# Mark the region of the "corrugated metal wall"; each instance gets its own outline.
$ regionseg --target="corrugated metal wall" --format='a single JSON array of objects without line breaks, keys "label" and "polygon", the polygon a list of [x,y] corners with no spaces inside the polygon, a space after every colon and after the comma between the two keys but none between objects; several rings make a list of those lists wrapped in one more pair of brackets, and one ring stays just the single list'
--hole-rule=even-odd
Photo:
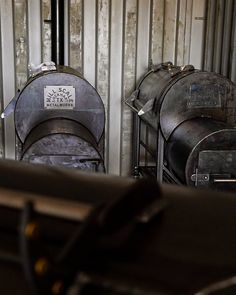
[{"label": "corrugated metal wall", "polygon": [[213,71],[219,73],[228,77],[236,83],[236,1],[232,0],[209,0],[207,4],[206,40],[205,48],[204,61],[204,69],[209,71]]},{"label": "corrugated metal wall", "polygon": [[[208,65],[207,57],[211,56],[208,52],[213,23],[208,19],[206,25],[206,15],[209,19],[214,13],[210,10],[215,0],[83,0],[70,0],[66,2],[65,25],[65,50],[66,54],[65,63],[80,71],[90,83],[96,87],[102,98],[106,109],[106,165],[109,173],[124,175],[130,174],[132,116],[131,111],[123,104],[123,99],[131,93],[139,79],[148,69],[151,63],[155,64],[169,60],[179,64],[193,63],[197,68]],[[43,61],[50,60],[50,12],[50,0],[1,0],[2,77],[0,82],[3,89],[0,93],[2,106],[6,106],[18,88],[20,89],[27,79],[27,63],[39,64]],[[14,157],[15,139],[13,124],[13,118],[9,117],[0,128],[4,131],[5,153],[6,157]],[[231,29],[231,36],[234,36],[234,46],[231,52],[231,60],[235,62],[235,30]],[[235,72],[235,68],[231,67],[231,74]],[[4,151],[2,142],[0,149]],[[230,24],[235,28],[235,22]],[[208,30],[205,35],[205,26]],[[206,36],[208,41],[203,41]],[[235,21],[235,16],[231,18]]]}]

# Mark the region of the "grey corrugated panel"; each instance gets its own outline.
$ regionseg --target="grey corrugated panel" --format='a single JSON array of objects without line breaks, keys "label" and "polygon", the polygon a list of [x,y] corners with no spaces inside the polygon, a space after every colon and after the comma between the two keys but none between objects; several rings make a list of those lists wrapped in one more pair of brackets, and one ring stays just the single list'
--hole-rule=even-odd
[{"label": "grey corrugated panel", "polygon": [[32,64],[39,65],[42,61],[42,52],[41,31],[42,26],[41,17],[41,1],[28,1],[28,34],[29,54],[29,63],[34,63]]},{"label": "grey corrugated panel", "polygon": [[96,19],[96,0],[87,0],[83,2],[83,57],[83,74],[85,78],[89,81],[91,85],[95,86],[96,74]]},{"label": "grey corrugated panel", "polygon": [[226,0],[225,3],[225,12],[224,21],[225,19],[224,26],[224,30],[222,46],[222,58],[221,69],[221,73],[226,76],[229,76],[229,65],[230,59],[231,39],[232,28],[233,10],[233,0]]},{"label": "grey corrugated panel", "polygon": [[[3,89],[2,80],[2,58],[1,54],[2,50],[1,45],[1,9],[0,12],[0,108],[2,113],[3,107],[3,94],[2,87]],[[4,154],[3,133],[3,126],[2,121],[1,119],[0,126],[0,156],[1,158]]]},{"label": "grey corrugated panel", "polygon": [[64,8],[65,9],[64,14],[64,22],[65,20],[64,27],[64,64],[68,66],[69,62],[69,5],[68,1],[65,1]]},{"label": "grey corrugated panel", "polygon": [[[124,37],[123,46],[124,50],[123,59],[123,91],[122,98],[128,97],[132,92],[135,87],[136,77],[135,75],[136,71],[136,41],[137,19],[137,0],[130,0],[126,2],[124,14]],[[131,171],[132,149],[132,112],[123,102],[122,106],[121,133],[121,174],[125,176],[125,175],[129,175],[133,172]]]},{"label": "grey corrugated panel", "polygon": [[215,72],[220,73],[221,71],[221,60],[222,48],[223,36],[224,20],[224,16],[225,0],[217,0],[216,9],[216,16],[215,33],[214,52],[213,64],[213,68]]},{"label": "grey corrugated panel", "polygon": [[25,0],[18,0],[13,2],[14,6],[14,28],[15,28],[14,32],[15,52],[16,50],[15,59],[16,82],[16,88],[21,90],[24,86],[27,80],[28,62],[28,57],[27,34],[27,1]]},{"label": "grey corrugated panel", "polygon": [[[98,0],[97,11],[97,54],[96,52],[97,57],[96,78],[96,86],[97,90],[101,97],[104,104],[106,117],[108,119],[109,111],[109,59],[110,29],[110,0]],[[106,118],[105,126],[105,153],[104,157],[105,165],[107,168],[108,160],[108,121]]]},{"label": "grey corrugated panel", "polygon": [[121,124],[122,82],[122,74],[123,69],[122,66],[123,44],[123,1],[117,0],[111,0],[111,8],[110,47],[110,63],[109,104],[109,114],[108,121],[109,127],[108,134],[109,138],[108,163],[108,172],[112,174],[120,174],[120,160],[121,138]]},{"label": "grey corrugated panel", "polygon": [[165,4],[165,0],[153,0],[152,3],[152,31],[151,40],[152,38],[151,47],[151,57],[153,64],[157,64],[162,62],[163,60],[163,52],[164,32],[164,24]]},{"label": "grey corrugated panel", "polygon": [[137,22],[138,20],[137,27],[137,46],[136,67],[136,79],[139,80],[144,74],[148,69],[149,62],[150,44],[150,0],[139,0],[138,3],[138,15]]},{"label": "grey corrugated panel", "polygon": [[[8,104],[15,94],[15,62],[14,64],[15,57],[14,44],[13,9],[11,1],[5,0],[1,2],[0,10],[1,8],[1,27],[2,49],[2,74],[3,96],[3,108],[5,108]],[[4,120],[4,131],[5,153],[5,158],[15,158],[15,131],[14,127],[13,114]]]},{"label": "grey corrugated panel", "polygon": [[44,62],[49,61],[51,61],[51,21],[50,23],[51,17],[51,4],[49,0],[43,0],[42,3],[42,47],[42,59]]},{"label": "grey corrugated panel", "polygon": [[214,47],[215,27],[216,4],[216,1],[214,0],[208,0],[207,11],[206,33],[205,45],[204,65],[204,69],[208,71],[212,71],[213,69],[213,65]]},{"label": "grey corrugated panel", "polygon": [[177,34],[178,20],[177,22],[178,16],[178,0],[174,0],[170,1],[165,0],[164,19],[164,30],[163,51],[163,61],[171,61],[175,63],[176,61],[177,38]]},{"label": "grey corrugated panel", "polygon": [[231,73],[230,77],[232,81],[236,83],[236,1],[234,1],[234,7],[233,12],[234,10],[233,19],[233,23],[232,36],[231,49],[232,47],[231,54]]},{"label": "grey corrugated panel", "polygon": [[193,3],[192,25],[191,35],[192,33],[190,52],[190,63],[191,63],[197,68],[201,69],[203,66],[204,45],[205,41],[203,37],[205,28],[206,10],[206,0],[194,0]]},{"label": "grey corrugated panel", "polygon": [[82,58],[83,60],[82,49],[82,34],[83,28],[82,30],[83,22],[83,5],[82,0],[69,0],[69,24],[70,22],[69,31],[69,65],[77,70],[82,73],[83,71],[83,63]]}]

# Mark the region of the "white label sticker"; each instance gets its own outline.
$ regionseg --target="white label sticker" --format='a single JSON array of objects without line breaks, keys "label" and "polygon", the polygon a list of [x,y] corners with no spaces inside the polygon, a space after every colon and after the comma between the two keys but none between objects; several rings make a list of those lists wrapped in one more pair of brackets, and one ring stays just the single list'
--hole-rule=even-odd
[{"label": "white label sticker", "polygon": [[44,108],[47,109],[74,109],[75,107],[75,88],[72,86],[46,86],[44,89]]}]

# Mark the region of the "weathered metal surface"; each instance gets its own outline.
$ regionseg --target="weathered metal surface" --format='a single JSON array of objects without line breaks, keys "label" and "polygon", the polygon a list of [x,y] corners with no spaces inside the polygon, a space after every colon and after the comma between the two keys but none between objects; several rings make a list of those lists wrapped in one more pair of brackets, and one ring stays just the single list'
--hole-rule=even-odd
[{"label": "weathered metal surface", "polygon": [[203,65],[204,43],[204,37],[203,39],[205,27],[206,13],[206,6],[207,0],[193,0],[192,25],[191,23],[191,36],[195,36],[191,38],[190,45],[190,54],[189,63],[193,64],[197,68],[202,69]]},{"label": "weathered metal surface", "polygon": [[[2,110],[3,100],[3,93],[2,89],[3,91],[2,82],[2,58],[0,53],[0,110],[1,108]],[[0,123],[0,156],[2,159],[4,150],[3,143],[3,125],[1,121]],[[1,12],[0,14],[0,33],[1,31]],[[1,37],[0,39],[0,51],[1,53]]]},{"label": "weathered metal surface", "polygon": [[88,129],[72,120],[64,119],[58,118],[60,119],[47,120],[32,129],[25,142],[21,157],[21,160],[31,163],[44,164],[55,166],[79,169],[89,171],[104,172],[104,167],[102,155],[103,151],[99,152],[99,148],[96,141]]},{"label": "weathered metal surface", "polygon": [[28,40],[29,64],[31,63],[37,65],[41,63],[42,61],[42,52],[41,31],[42,26],[41,7],[41,1],[27,1],[28,5],[28,9],[27,7],[28,13]]},{"label": "weathered metal surface", "polygon": [[[96,88],[98,92],[102,99],[105,109],[105,117],[109,119],[109,62],[110,60],[109,55],[110,33],[110,14],[109,16],[110,8],[110,0],[99,0],[97,9],[97,26],[98,24],[97,31],[98,34],[97,39],[97,54],[96,77]],[[106,118],[105,127],[105,150],[104,161],[107,168],[108,162],[108,152],[109,148],[108,141],[108,132],[109,128],[108,121]]]},{"label": "weathered metal surface", "polygon": [[69,56],[69,65],[78,71],[82,73],[83,72],[82,51],[82,15],[83,7],[82,0],[70,0],[69,3]]},{"label": "weathered metal surface", "polygon": [[108,133],[109,139],[108,162],[108,171],[113,174],[120,174],[120,159],[121,137],[121,115],[122,93],[122,72],[123,60],[122,61],[123,52],[123,2],[118,0],[112,0],[111,5],[110,38],[110,65],[109,94],[109,113],[108,122],[109,126]]},{"label": "weathered metal surface", "polygon": [[163,59],[163,51],[164,23],[164,12],[165,0],[153,0],[152,15],[152,41],[151,54],[152,64],[156,64],[160,63]]},{"label": "weathered metal surface", "polygon": [[[170,71],[165,69],[154,72],[151,72],[143,81],[139,87],[140,91],[137,99],[138,107],[145,105],[149,101],[154,100],[153,107],[155,114],[153,119],[148,119],[153,126],[156,126],[156,115],[160,121],[162,131],[165,138],[168,139],[173,130],[182,122],[188,119],[198,116],[212,117],[218,120],[233,124],[236,122],[235,112],[236,106],[235,85],[223,77],[217,74],[192,70],[180,72],[171,78]],[[169,67],[175,69],[172,65]]]},{"label": "weathered metal surface", "polygon": [[[214,70],[214,64],[221,64],[217,57],[220,53],[220,46],[214,54],[214,35],[217,30],[219,37],[221,31],[215,29],[215,21],[210,16],[217,18],[216,11],[210,7],[216,3],[222,3],[221,0],[214,1],[208,0],[152,0],[148,1],[140,0],[115,1],[103,0],[71,0],[66,2],[68,15],[64,16],[68,21],[68,39],[69,44],[65,44],[66,51],[65,60],[69,61],[69,65],[83,74],[83,66],[90,82],[96,85],[104,103],[106,111],[106,166],[111,168],[112,173],[125,175],[129,173],[130,151],[130,128],[132,121],[129,111],[122,105],[124,96],[128,95],[135,88],[133,79],[139,80],[142,75],[146,72],[151,62],[155,64],[171,59],[179,64],[186,64],[190,63],[200,68],[203,57],[204,29],[205,18],[204,9],[206,2],[208,9],[206,31],[205,57],[211,60],[206,69]],[[29,33],[24,45],[29,57],[27,61],[18,55],[19,47],[17,40],[13,43],[12,1],[3,0],[0,7],[3,12],[2,40],[4,38],[2,54],[3,66],[3,92],[6,93],[14,85],[14,74],[18,84],[22,84],[27,74],[26,64],[32,62],[38,65],[41,61],[47,61],[51,60],[50,0],[33,1],[19,0],[13,0],[14,7],[18,3],[28,3],[27,8],[22,4],[20,9],[15,10],[15,28],[17,36],[23,26],[23,22],[26,22]],[[230,48],[228,64],[228,76],[235,80],[235,70],[236,66],[235,49],[235,1],[233,1],[232,16],[232,26],[228,31],[227,40],[232,44],[223,51],[226,52]],[[15,137],[13,125],[7,117],[6,126],[6,154],[11,155]],[[14,95],[4,95],[4,107]],[[21,58],[19,66],[14,68],[14,57],[16,53],[17,61]],[[225,6],[230,7],[232,0],[228,0]],[[224,26],[228,24],[230,19],[224,19]],[[220,30],[221,23],[217,21],[217,26]],[[113,13],[115,7],[118,13]],[[222,46],[218,39],[217,44]],[[230,32],[232,38],[228,38]],[[20,47],[23,48],[23,41]]]},{"label": "weathered metal surface", "polygon": [[[213,161],[212,157],[216,159],[215,154],[219,151],[223,151],[225,150],[235,152],[236,150],[236,131],[232,128],[231,130],[228,125],[219,121],[216,121],[209,118],[197,118],[186,121],[177,128],[172,134],[167,144],[166,151],[166,156],[169,162],[169,164],[172,170],[179,178],[182,182],[192,186],[196,185],[204,186],[210,188],[216,188],[213,180],[222,174],[222,178],[224,174],[229,174],[235,179],[235,165],[222,161]],[[196,183],[192,176],[194,173],[205,174],[209,174],[211,179],[211,183],[206,181],[203,183]],[[200,156],[203,151],[212,151],[208,153],[209,158],[204,157],[205,164],[203,166]],[[224,183],[225,190],[229,187]]]},{"label": "weathered metal surface", "polygon": [[236,32],[236,23],[235,19],[236,13],[236,5],[235,1],[229,0],[225,1],[221,0],[213,1],[215,0],[208,0],[207,11],[207,16],[205,41],[205,45],[204,49],[205,53],[203,57],[204,59],[204,70],[214,71],[229,77],[232,81],[236,81],[235,71],[236,65],[235,51],[236,37],[235,30]]},{"label": "weathered metal surface", "polygon": [[[1,24],[1,46],[2,68],[2,75],[3,97],[3,102],[2,107],[4,109],[15,95],[16,90],[15,87],[15,66],[14,62],[15,58],[14,41],[13,11],[13,5],[12,1],[4,0],[0,4]],[[4,124],[4,156],[7,158],[15,158],[15,141],[14,124],[13,117],[12,115],[5,119]]]},{"label": "weathered metal surface", "polygon": [[[46,120],[62,117],[74,120],[87,127],[93,135],[98,143],[104,133],[104,121],[105,123],[104,108],[101,99],[96,91],[86,80],[81,77],[77,76],[77,72],[73,71],[66,67],[58,68],[58,71],[54,71],[41,74],[30,80],[26,87],[22,91],[17,101],[15,109],[15,125],[18,136],[22,142],[24,142],[31,129]],[[70,91],[68,87],[73,88],[74,94]],[[46,88],[50,85],[50,89]],[[68,106],[70,103],[72,107]]]},{"label": "weathered metal surface", "polygon": [[176,64],[177,36],[177,14],[179,13],[178,8],[178,1],[176,0],[165,0],[165,5],[164,14],[165,20],[164,18],[165,24],[164,34],[163,47],[163,60],[166,61],[172,61]]},{"label": "weathered metal surface", "polygon": [[[128,97],[134,89],[135,85],[136,61],[136,39],[137,11],[137,0],[130,0],[126,1],[125,12],[125,17],[124,21],[125,25],[124,38],[124,52],[123,85],[123,97]],[[121,151],[121,175],[131,175],[132,173],[131,169],[132,155],[132,114],[130,110],[127,106],[123,104],[122,111],[122,116],[121,123],[122,121],[121,132],[121,144],[122,142]]]},{"label": "weathered metal surface", "polygon": [[22,89],[25,84],[27,80],[27,76],[28,60],[27,56],[28,52],[27,45],[28,41],[27,40],[27,25],[26,14],[27,2],[24,0],[16,0],[14,3],[14,25],[15,31],[14,29],[15,45],[16,49],[15,50],[15,54],[16,58],[15,62],[16,80],[16,88],[18,89]]},{"label": "weathered metal surface", "polygon": [[43,60],[44,62],[51,61],[51,8],[50,1],[48,0],[43,0],[42,3],[42,24],[43,26],[42,31],[43,29],[42,36],[42,50]]},{"label": "weathered metal surface", "polygon": [[84,38],[83,39],[83,74],[86,79],[91,83],[91,85],[95,86],[96,68],[96,41],[95,43],[96,37],[96,0],[87,0],[83,2],[83,34]]},{"label": "weathered metal surface", "polygon": [[[236,152],[236,132],[234,128],[236,121],[236,86],[230,80],[219,74],[195,70],[192,66],[178,67],[170,63],[165,63],[156,66],[147,73],[135,92],[132,109],[137,111],[135,115],[139,118],[141,125],[139,139],[133,142],[137,149],[136,156],[137,160],[133,163],[133,167],[138,166],[139,171],[144,174],[152,173],[159,181],[163,181],[167,171],[169,175],[173,174],[172,182],[181,182],[188,185],[202,185],[201,181],[205,174],[209,175],[209,181],[204,183],[206,187],[217,189],[236,189],[234,184],[236,181],[234,173],[235,165],[231,165],[228,170],[222,165],[223,161],[216,163],[213,170],[211,166],[207,171],[198,171],[200,165],[198,161],[200,152],[208,150],[215,151],[231,150]],[[135,132],[139,123],[136,121]],[[146,108],[149,103],[150,107]]]}]

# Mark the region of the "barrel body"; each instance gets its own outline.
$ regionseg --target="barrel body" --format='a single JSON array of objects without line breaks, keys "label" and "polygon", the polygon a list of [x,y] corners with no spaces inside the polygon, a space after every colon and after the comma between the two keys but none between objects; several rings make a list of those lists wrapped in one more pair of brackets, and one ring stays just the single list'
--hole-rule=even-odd
[{"label": "barrel body", "polygon": [[92,171],[104,171],[103,158],[104,150],[104,135],[105,115],[103,102],[95,89],[81,76],[75,71],[68,67],[57,67],[57,70],[43,72],[31,78],[21,92],[17,100],[15,108],[15,126],[18,137],[22,144],[22,151],[19,158],[23,161],[75,168]]},{"label": "barrel body", "polygon": [[[135,143],[138,151],[138,145],[147,150],[139,158],[147,158],[148,153],[154,155],[152,162],[169,171],[178,182],[192,186],[201,186],[223,189],[227,187],[234,190],[236,181],[234,159],[236,151],[236,140],[234,127],[236,122],[236,86],[228,79],[218,74],[196,70],[192,66],[180,67],[167,63],[158,66],[146,74],[139,84],[133,104],[138,113],[138,117],[141,123],[140,135],[136,137],[141,141]],[[157,136],[154,141],[150,140],[156,131]],[[159,142],[162,137],[163,144]],[[159,163],[161,158],[164,163]],[[146,124],[146,128],[141,127]],[[144,165],[149,165],[150,161]],[[157,170],[157,174],[161,172]]]}]

